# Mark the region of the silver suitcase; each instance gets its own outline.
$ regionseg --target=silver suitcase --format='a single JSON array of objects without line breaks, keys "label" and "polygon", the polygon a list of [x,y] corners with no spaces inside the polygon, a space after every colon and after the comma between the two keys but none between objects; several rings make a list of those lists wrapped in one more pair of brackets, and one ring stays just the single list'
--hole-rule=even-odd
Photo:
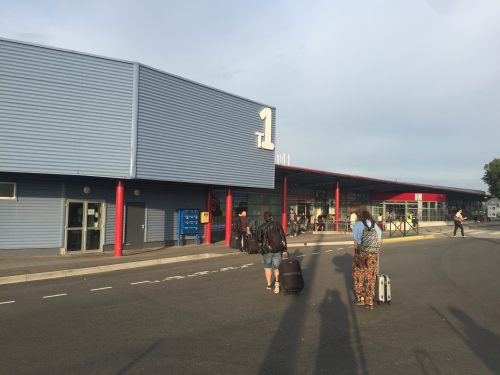
[{"label": "silver suitcase", "polygon": [[378,263],[377,261],[378,267],[376,287],[376,299],[378,304],[385,303],[391,304],[391,284],[390,277],[385,274],[380,274],[379,268],[380,266],[380,256]]}]

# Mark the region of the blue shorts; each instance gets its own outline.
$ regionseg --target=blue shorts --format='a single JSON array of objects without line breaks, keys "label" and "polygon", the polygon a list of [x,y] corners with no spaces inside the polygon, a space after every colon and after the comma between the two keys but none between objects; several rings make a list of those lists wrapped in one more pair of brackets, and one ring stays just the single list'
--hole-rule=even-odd
[{"label": "blue shorts", "polygon": [[280,252],[276,253],[266,253],[261,256],[263,256],[263,260],[264,268],[269,269],[277,270],[278,269],[282,259],[282,254],[283,253]]}]

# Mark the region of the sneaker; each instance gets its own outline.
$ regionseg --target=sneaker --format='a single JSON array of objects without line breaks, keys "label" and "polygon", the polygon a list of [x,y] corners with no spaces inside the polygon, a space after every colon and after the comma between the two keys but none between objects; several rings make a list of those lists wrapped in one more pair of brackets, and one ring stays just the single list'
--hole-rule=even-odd
[{"label": "sneaker", "polygon": [[271,290],[272,289],[271,285],[266,285],[266,290]]},{"label": "sneaker", "polygon": [[456,238],[456,235],[453,235],[454,238]]},{"label": "sneaker", "polygon": [[280,290],[279,282],[275,282],[274,291],[275,294],[277,294],[281,291]]}]

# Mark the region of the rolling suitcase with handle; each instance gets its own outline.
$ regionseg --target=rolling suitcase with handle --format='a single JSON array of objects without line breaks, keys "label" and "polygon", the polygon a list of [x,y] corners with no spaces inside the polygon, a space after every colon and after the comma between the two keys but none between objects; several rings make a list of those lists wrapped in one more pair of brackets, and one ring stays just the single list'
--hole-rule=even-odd
[{"label": "rolling suitcase with handle", "polygon": [[378,254],[377,270],[376,295],[376,299],[378,304],[385,303],[391,304],[392,297],[391,296],[391,282],[390,277],[386,274],[380,274],[380,257]]},{"label": "rolling suitcase with handle", "polygon": [[247,238],[247,244],[248,254],[255,254],[260,253],[260,248],[256,237],[252,234],[249,234]]},{"label": "rolling suitcase with handle", "polygon": [[279,278],[280,288],[284,294],[297,294],[301,292],[304,287],[304,282],[303,278],[300,264],[298,260],[290,258],[289,256],[283,258],[279,267]]}]

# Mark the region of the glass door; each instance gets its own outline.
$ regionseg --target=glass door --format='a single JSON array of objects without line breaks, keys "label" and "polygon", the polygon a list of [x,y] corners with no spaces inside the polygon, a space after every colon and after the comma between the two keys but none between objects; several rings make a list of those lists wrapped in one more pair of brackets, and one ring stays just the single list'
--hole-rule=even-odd
[{"label": "glass door", "polygon": [[86,210],[86,235],[85,250],[100,250],[101,238],[101,224],[102,220],[101,209],[102,203],[92,203],[88,202]]},{"label": "glass door", "polygon": [[67,205],[66,245],[66,250],[69,252],[78,251],[82,251],[83,247],[83,222],[84,202],[69,202]]},{"label": "glass door", "polygon": [[67,252],[83,252],[92,250],[97,251],[102,250],[103,218],[103,203],[83,201],[71,201],[67,203],[66,228],[66,239],[65,248]]}]

